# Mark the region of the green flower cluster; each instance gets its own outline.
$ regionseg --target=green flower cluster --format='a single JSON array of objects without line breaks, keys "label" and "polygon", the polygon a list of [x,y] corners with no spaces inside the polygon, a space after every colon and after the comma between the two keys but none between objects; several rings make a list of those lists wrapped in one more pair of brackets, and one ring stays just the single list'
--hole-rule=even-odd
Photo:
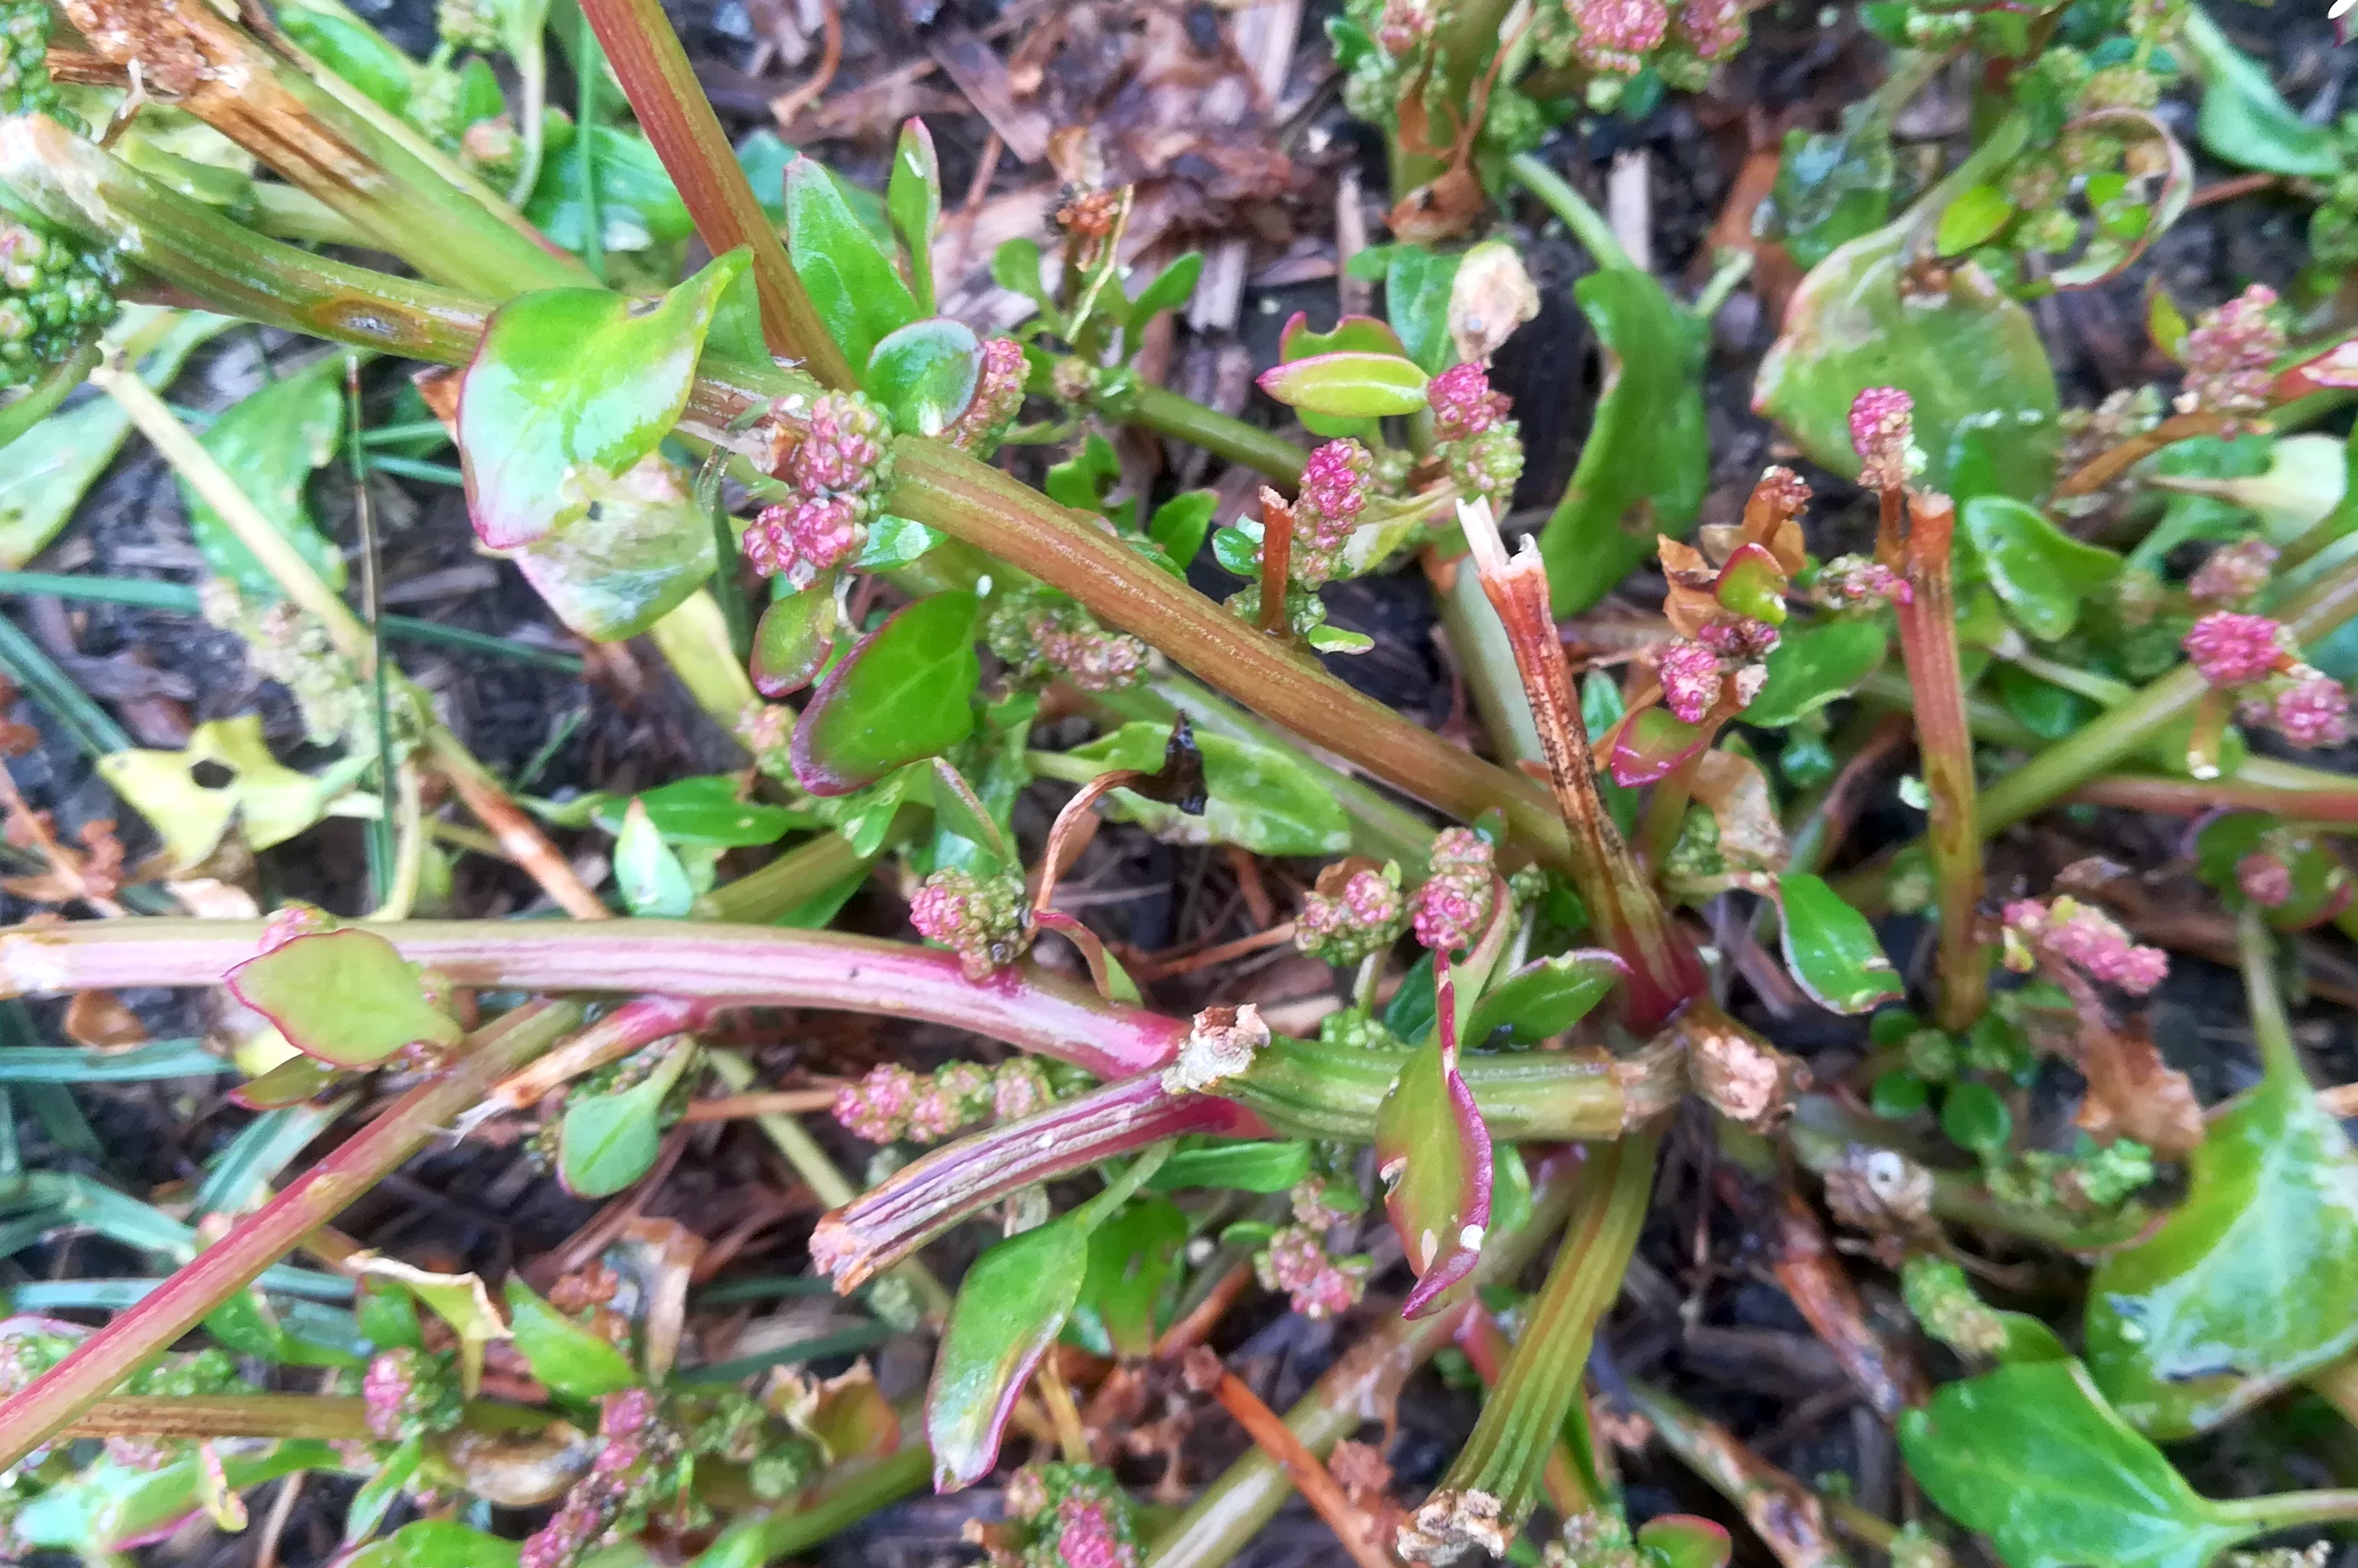
[{"label": "green flower cluster", "polygon": [[47,68],[47,54],[52,29],[52,14],[48,0],[0,0],[0,114],[44,114],[78,132],[85,129],[79,118],[65,109]]},{"label": "green flower cluster", "polygon": [[0,385],[24,384],[38,379],[44,370],[67,359],[82,341],[112,320],[117,309],[114,290],[118,278],[111,254],[83,249],[65,239],[13,218],[0,221]]}]

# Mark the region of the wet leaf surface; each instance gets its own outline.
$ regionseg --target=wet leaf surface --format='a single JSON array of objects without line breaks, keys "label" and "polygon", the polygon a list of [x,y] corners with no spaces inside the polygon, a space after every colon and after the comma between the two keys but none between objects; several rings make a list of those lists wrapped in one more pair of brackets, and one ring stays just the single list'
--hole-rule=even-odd
[{"label": "wet leaf surface", "polygon": [[995,1244],[968,1269],[944,1333],[926,1402],[925,1427],[934,1459],[936,1489],[948,1490],[973,1484],[995,1465],[1004,1425],[1025,1382],[1061,1331],[1079,1298],[1090,1260],[1089,1235],[1069,1216]]},{"label": "wet leaf surface", "polygon": [[1809,873],[1789,872],[1779,877],[1783,952],[1788,968],[1812,999],[1834,1012],[1862,1013],[1902,994],[1897,973],[1866,918],[1836,894],[1823,879]]},{"label": "wet leaf surface", "polygon": [[967,738],[974,724],[972,697],[981,676],[974,643],[979,603],[971,592],[936,594],[903,607],[851,648],[819,686],[795,728],[791,754],[795,777],[813,795],[843,795],[875,782],[906,763],[937,754]]}]

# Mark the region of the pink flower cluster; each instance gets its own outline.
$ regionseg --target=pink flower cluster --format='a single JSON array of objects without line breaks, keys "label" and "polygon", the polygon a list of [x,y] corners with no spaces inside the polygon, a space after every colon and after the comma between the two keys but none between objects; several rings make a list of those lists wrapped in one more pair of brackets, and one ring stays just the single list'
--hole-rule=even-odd
[{"label": "pink flower cluster", "polygon": [[1426,399],[1432,413],[1434,438],[1443,442],[1466,440],[1486,432],[1506,417],[1511,406],[1507,396],[1491,390],[1487,372],[1481,365],[1468,362],[1454,366],[1433,377],[1426,386]]},{"label": "pink flower cluster", "polygon": [[1900,489],[1921,465],[1921,456],[1914,449],[1912,428],[1912,396],[1898,388],[1887,386],[1864,388],[1855,398],[1847,418],[1853,448],[1862,462],[1859,482],[1866,489],[1886,491]]},{"label": "pink flower cluster", "polygon": [[556,1514],[524,1543],[518,1568],[569,1568],[610,1534],[625,1515],[644,1508],[656,1489],[659,1452],[670,1446],[655,1420],[655,1395],[650,1390],[636,1388],[603,1397],[600,1430],[604,1442],[589,1472],[574,1484]]},{"label": "pink flower cluster", "polygon": [[2200,618],[2181,643],[2194,666],[2212,686],[2223,690],[2248,687],[2278,676],[2286,677],[2272,694],[2256,694],[2244,707],[2246,722],[2273,724],[2293,745],[2309,749],[2342,744],[2351,735],[2351,696],[2342,683],[2299,660],[2289,633],[2280,622],[2262,615],[2219,611]]},{"label": "pink flower cluster", "polygon": [[1581,62],[1593,71],[1623,75],[1635,74],[1645,63],[1643,57],[1661,46],[1669,31],[1671,15],[1664,0],[1573,0],[1567,8],[1576,30],[1573,49]]},{"label": "pink flower cluster", "polygon": [[2186,371],[2177,409],[2185,413],[2250,414],[2266,408],[2275,363],[2286,351],[2285,330],[2275,311],[2278,296],[2266,285],[2254,283],[2234,299],[2201,315],[2185,341]]},{"label": "pink flower cluster", "polygon": [[1107,693],[1134,685],[1147,665],[1151,651],[1141,638],[1106,630],[1076,604],[1071,614],[1043,612],[1030,618],[1033,646],[1044,664],[1064,675],[1078,690]]},{"label": "pink flower cluster", "polygon": [[1388,872],[1368,868],[1352,874],[1334,897],[1314,891],[1306,895],[1293,927],[1296,948],[1338,966],[1350,966],[1391,946],[1404,927],[1405,906],[1395,867]]},{"label": "pink flower cluster", "polygon": [[2160,985],[2169,969],[2168,955],[2160,948],[2135,944],[2126,931],[2105,913],[2064,895],[2048,903],[2026,898],[2009,903],[2003,912],[2006,958],[2009,968],[2027,972],[2039,962],[2065,966],[2088,978],[2139,996]]},{"label": "pink flower cluster", "polygon": [[785,458],[781,476],[796,492],[793,501],[763,508],[743,538],[746,556],[763,577],[784,576],[796,588],[806,587],[859,550],[882,481],[890,427],[880,409],[855,393],[829,393],[815,400],[806,418],[802,438]]},{"label": "pink flower cluster", "polygon": [[1358,1217],[1363,1208],[1357,1188],[1347,1182],[1330,1182],[1313,1177],[1297,1184],[1288,1195],[1296,1223],[1321,1234]]},{"label": "pink flower cluster", "polygon": [[1812,594],[1817,601],[1830,610],[1845,610],[1880,600],[1902,604],[1909,600],[1912,592],[1904,579],[1897,572],[1864,555],[1839,556],[1823,564],[1814,580]]},{"label": "pink flower cluster", "polygon": [[2252,903],[2265,908],[2277,908],[2289,902],[2295,892],[2291,867],[2277,855],[2263,850],[2244,855],[2235,864],[2234,872],[2239,889]]},{"label": "pink flower cluster", "polygon": [[1488,841],[1468,827],[1450,827],[1437,834],[1429,856],[1427,881],[1418,889],[1412,904],[1412,925],[1418,942],[1440,954],[1455,953],[1471,946],[1491,916],[1495,892],[1494,851]]},{"label": "pink flower cluster", "polygon": [[1683,723],[1701,724],[1722,692],[1722,669],[1719,655],[1699,641],[1680,640],[1668,645],[1657,657],[1657,669],[1666,708]]},{"label": "pink flower cluster", "polygon": [[1293,506],[1293,549],[1290,560],[1291,576],[1303,587],[1316,588],[1331,579],[1338,568],[1338,553],[1348,539],[1366,506],[1374,472],[1374,458],[1361,443],[1347,438],[1326,442],[1313,451],[1305,462],[1296,500]]},{"label": "pink flower cluster", "polygon": [[2342,683],[2321,673],[2310,670],[2299,675],[2277,694],[2268,713],[2279,733],[2295,746],[2309,749],[2342,745],[2351,737],[2351,696]]},{"label": "pink flower cluster", "polygon": [[363,1375],[362,1392],[364,1418],[372,1436],[382,1442],[400,1442],[406,1434],[405,1429],[415,1419],[422,1371],[430,1377],[431,1367],[420,1368],[427,1358],[427,1352],[413,1346],[398,1346],[377,1354],[370,1361]]},{"label": "pink flower cluster", "polygon": [[993,1547],[989,1557],[994,1568],[1138,1568],[1140,1554],[1130,1500],[1109,1472],[1094,1465],[1034,1464],[1023,1465],[1010,1479],[1001,1497],[1005,1517],[1024,1527],[1025,1541],[1020,1552]]},{"label": "pink flower cluster", "polygon": [[1732,54],[1743,46],[1747,34],[1744,0],[1682,0],[1673,20],[1673,36],[1702,61],[1714,62]]},{"label": "pink flower cluster", "polygon": [[1319,1233],[1306,1225],[1295,1225],[1278,1228],[1256,1260],[1256,1274],[1265,1289],[1287,1291],[1294,1312],[1314,1320],[1335,1317],[1357,1303],[1364,1289],[1368,1264],[1358,1259],[1337,1260],[1329,1255]]},{"label": "pink flower cluster", "polygon": [[1426,395],[1439,451],[1454,484],[1465,496],[1487,498],[1496,506],[1503,506],[1520,474],[1524,457],[1517,423],[1508,418],[1511,400],[1491,389],[1486,369],[1470,362],[1448,368],[1428,383]]},{"label": "pink flower cluster", "polygon": [[2231,607],[2249,600],[2266,588],[2279,551],[2264,540],[2254,538],[2220,547],[2207,558],[2188,582],[2188,592],[2197,602]]},{"label": "pink flower cluster", "polygon": [[839,1125],[871,1142],[935,1141],[988,1116],[1010,1121],[1036,1112],[1054,1098],[1045,1071],[1033,1059],[1018,1055],[990,1068],[966,1061],[950,1062],[931,1075],[920,1075],[899,1064],[881,1065],[839,1090],[832,1111]]},{"label": "pink flower cluster", "polygon": [[969,979],[979,979],[1015,961],[1029,945],[1030,934],[1022,880],[1011,876],[979,878],[964,871],[946,870],[928,875],[911,903],[911,922],[921,935],[957,952]]},{"label": "pink flower cluster", "polygon": [[952,445],[987,456],[995,449],[1022,407],[1029,368],[1020,341],[1005,337],[986,338],[976,388],[965,410],[942,434]]},{"label": "pink flower cluster", "polygon": [[1375,34],[1378,46],[1395,59],[1404,59],[1434,31],[1435,16],[1427,0],[1386,0]]},{"label": "pink flower cluster", "polygon": [[2215,687],[2232,688],[2255,683],[2293,662],[2285,628],[2277,622],[2266,616],[2222,611],[2204,615],[2195,622],[2182,640],[2182,646],[2195,668]]}]

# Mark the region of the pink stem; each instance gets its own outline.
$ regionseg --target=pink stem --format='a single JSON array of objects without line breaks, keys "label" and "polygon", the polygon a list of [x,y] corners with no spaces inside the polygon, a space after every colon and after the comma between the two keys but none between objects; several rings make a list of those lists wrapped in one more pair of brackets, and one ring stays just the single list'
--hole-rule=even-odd
[{"label": "pink stem", "polygon": [[814,1261],[835,1275],[838,1290],[850,1291],[875,1271],[900,1260],[960,1218],[1013,1192],[1179,1135],[1197,1133],[1236,1137],[1267,1136],[1270,1129],[1250,1109],[1214,1094],[1165,1088],[1160,1073],[1146,1072],[944,1146],[919,1159],[820,1222],[810,1241]]},{"label": "pink stem", "polygon": [[205,1316],[406,1162],[438,1129],[480,1100],[491,1086],[552,1045],[581,1015],[576,1004],[539,1001],[518,1008],[476,1033],[467,1054],[439,1076],[405,1094],[366,1127],[178,1271],[161,1286],[78,1346],[64,1361],[0,1405],[0,1469],[13,1465],[201,1322]]},{"label": "pink stem", "polygon": [[[907,1017],[958,1028],[1070,1063],[1103,1078],[1117,1078],[1169,1062],[1187,1035],[1187,1022],[1102,1000],[1086,987],[1032,968],[1010,968],[983,982],[968,981],[954,954],[838,933],[684,922],[612,920],[594,923],[410,921],[366,926],[395,943],[406,959],[434,968],[461,985],[553,992],[647,992],[739,1006],[805,1007]],[[258,950],[261,922],[156,919],[92,922],[0,931],[0,994],[16,995],[130,987],[211,985]]]}]

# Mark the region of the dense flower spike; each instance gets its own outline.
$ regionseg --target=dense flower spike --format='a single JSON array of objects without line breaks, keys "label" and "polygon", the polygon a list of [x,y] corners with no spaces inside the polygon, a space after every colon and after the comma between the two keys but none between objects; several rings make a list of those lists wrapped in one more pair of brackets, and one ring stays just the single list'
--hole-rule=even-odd
[{"label": "dense flower spike", "polygon": [[746,532],[743,546],[748,559],[762,576],[784,576],[795,588],[807,587],[822,573],[851,558],[865,541],[865,524],[874,513],[877,494],[888,480],[887,445],[892,431],[881,410],[858,394],[830,393],[817,398],[804,416],[803,433],[779,467],[779,475],[795,491],[794,500],[765,507]]},{"label": "dense flower spike", "polygon": [[1256,1273],[1264,1288],[1288,1292],[1293,1311],[1315,1321],[1338,1315],[1359,1301],[1369,1267],[1364,1259],[1336,1260],[1330,1256],[1317,1229],[1300,1224],[1278,1228],[1256,1260]]},{"label": "dense flower spike", "polygon": [[2234,873],[2238,887],[2244,896],[2264,908],[2277,908],[2289,902],[2295,892],[2292,870],[2282,858],[2273,853],[2263,850],[2244,855],[2235,863]]},{"label": "dense flower spike", "polygon": [[1495,510],[1505,510],[1523,470],[1524,453],[1516,421],[1501,421],[1466,441],[1446,444],[1442,450],[1453,485],[1467,499],[1488,500]]},{"label": "dense flower spike", "polygon": [[982,1539],[989,1546],[992,1568],[1137,1568],[1140,1559],[1132,1503],[1109,1471],[1093,1465],[1032,1463],[1017,1470],[1002,1494],[1002,1513],[1015,1529],[1014,1540],[1002,1542],[990,1526],[969,1526],[969,1539]]},{"label": "dense flower spike", "polygon": [[1923,454],[1914,446],[1912,431],[1912,396],[1898,388],[1866,387],[1855,396],[1847,418],[1853,449],[1862,462],[1859,481],[1863,488],[1879,491],[1899,490],[1924,465]]},{"label": "dense flower spike", "polygon": [[1322,890],[1308,893],[1293,925],[1296,948],[1338,966],[1355,965],[1369,955],[1385,950],[1400,936],[1406,921],[1406,904],[1400,889],[1400,873],[1396,864],[1379,870],[1369,868],[1352,871],[1331,895]]},{"label": "dense flower spike", "polygon": [[1573,0],[1567,8],[1576,31],[1573,47],[1577,59],[1594,71],[1621,75],[1634,75],[1645,63],[1643,57],[1661,45],[1670,28],[1671,14],[1663,0]]},{"label": "dense flower spike", "polygon": [[2309,749],[2343,744],[2351,736],[2351,694],[2341,683],[2320,673],[2310,672],[2299,676],[2277,695],[2270,710],[2278,731],[2296,747]]},{"label": "dense flower spike", "polygon": [[765,577],[784,576],[795,588],[807,588],[820,575],[856,555],[865,537],[860,501],[847,494],[807,498],[763,508],[748,529],[743,541],[744,553],[759,573]]},{"label": "dense flower spike", "polygon": [[979,979],[1016,960],[1030,944],[1022,880],[1012,876],[980,878],[961,870],[944,870],[928,876],[911,903],[911,922],[923,935],[957,953],[969,978]]},{"label": "dense flower spike", "polygon": [[2169,956],[2160,948],[2136,945],[2122,925],[2103,912],[2065,895],[2048,903],[2026,898],[2008,903],[2004,910],[2005,954],[2008,968],[2027,972],[2041,960],[2069,966],[2087,977],[2139,996],[2150,991],[2168,975]]},{"label": "dense flower spike", "polygon": [[1508,397],[1491,390],[1487,371],[1479,364],[1465,363],[1455,366],[1432,378],[1425,390],[1436,440],[1447,442],[1469,439],[1487,430],[1506,416],[1511,406]]},{"label": "dense flower spike", "polygon": [[1105,629],[1088,611],[1062,594],[1041,589],[1016,589],[1002,596],[985,622],[984,641],[1019,685],[1036,686],[1061,676],[1083,691],[1116,691],[1136,683],[1147,670],[1153,656],[1143,640]]},{"label": "dense flower spike", "polygon": [[984,341],[982,363],[969,405],[942,434],[951,444],[986,457],[995,449],[1022,409],[1029,369],[1021,344],[1011,338],[993,337]]},{"label": "dense flower spike", "polygon": [[1819,570],[1812,586],[1812,598],[1829,610],[1844,610],[1877,601],[1907,602],[1911,595],[1909,586],[1898,572],[1863,555],[1844,555],[1827,561]]},{"label": "dense flower spike", "polygon": [[1357,1188],[1347,1181],[1328,1181],[1314,1177],[1296,1184],[1288,1195],[1296,1223],[1322,1234],[1347,1221],[1356,1219],[1364,1208]]},{"label": "dense flower spike", "polygon": [[976,1064],[960,1061],[944,1065],[911,1101],[907,1137],[920,1142],[936,1141],[990,1113],[993,1098],[991,1075]]},{"label": "dense flower spike", "polygon": [[991,1111],[1000,1120],[1015,1120],[1033,1114],[1047,1106],[1055,1096],[1049,1076],[1039,1062],[1028,1056],[1013,1056],[1000,1064],[992,1072]]},{"label": "dense flower spike", "polygon": [[1672,17],[1672,37],[1703,62],[1715,62],[1736,53],[1744,45],[1748,31],[1743,0],[1681,0]]},{"label": "dense flower spike", "polygon": [[816,399],[806,417],[804,435],[787,459],[784,478],[804,494],[832,492],[862,493],[876,485],[891,431],[882,413],[864,397],[849,393],[829,393]]},{"label": "dense flower spike", "polygon": [[837,1121],[857,1136],[877,1143],[897,1141],[907,1134],[910,1108],[919,1091],[918,1076],[900,1064],[885,1064],[871,1069],[864,1076],[840,1088],[832,1111]]},{"label": "dense flower spike", "polygon": [[2229,688],[2245,686],[2264,678],[2292,660],[2284,628],[2269,617],[2229,611],[2215,611],[2199,619],[2185,635],[2181,644],[2195,668],[2215,687]]},{"label": "dense flower spike", "polygon": [[372,1434],[381,1442],[399,1442],[424,1433],[449,1430],[458,1424],[463,1409],[460,1389],[445,1360],[419,1348],[400,1346],[373,1357],[363,1375],[362,1392],[365,1418]]},{"label": "dense flower spike", "polygon": [[0,217],[0,385],[27,383],[69,356],[79,343],[106,325],[116,315],[116,271],[109,254],[82,249],[69,241],[16,219]]},{"label": "dense flower spike", "polygon": [[2266,285],[2254,283],[2235,298],[2202,315],[2186,338],[2185,353],[2186,372],[2182,390],[2175,404],[2179,411],[2233,415],[2255,413],[2266,407],[2276,361],[2286,351],[2285,330],[2276,314],[2277,294]]},{"label": "dense flower spike", "polygon": [[2228,607],[2246,602],[2264,590],[2280,552],[2264,540],[2254,538],[2223,546],[2212,553],[2188,582],[2188,594],[2200,603]]},{"label": "dense flower spike", "polygon": [[1491,915],[1494,894],[1494,852],[1488,841],[1471,829],[1453,827],[1437,834],[1429,859],[1429,879],[1419,888],[1412,903],[1413,928],[1420,943],[1440,953],[1452,953],[1470,947]]},{"label": "dense flower spike", "polygon": [[593,1547],[626,1533],[660,1493],[665,1462],[677,1444],[656,1422],[656,1397],[651,1390],[636,1388],[603,1397],[600,1427],[603,1444],[588,1474],[574,1485],[556,1514],[524,1544],[518,1568],[569,1568]]},{"label": "dense flower spike", "polygon": [[1659,655],[1658,669],[1666,708],[1683,723],[1695,724],[1703,721],[1721,692],[1720,657],[1701,642],[1681,641],[1672,643]]}]

